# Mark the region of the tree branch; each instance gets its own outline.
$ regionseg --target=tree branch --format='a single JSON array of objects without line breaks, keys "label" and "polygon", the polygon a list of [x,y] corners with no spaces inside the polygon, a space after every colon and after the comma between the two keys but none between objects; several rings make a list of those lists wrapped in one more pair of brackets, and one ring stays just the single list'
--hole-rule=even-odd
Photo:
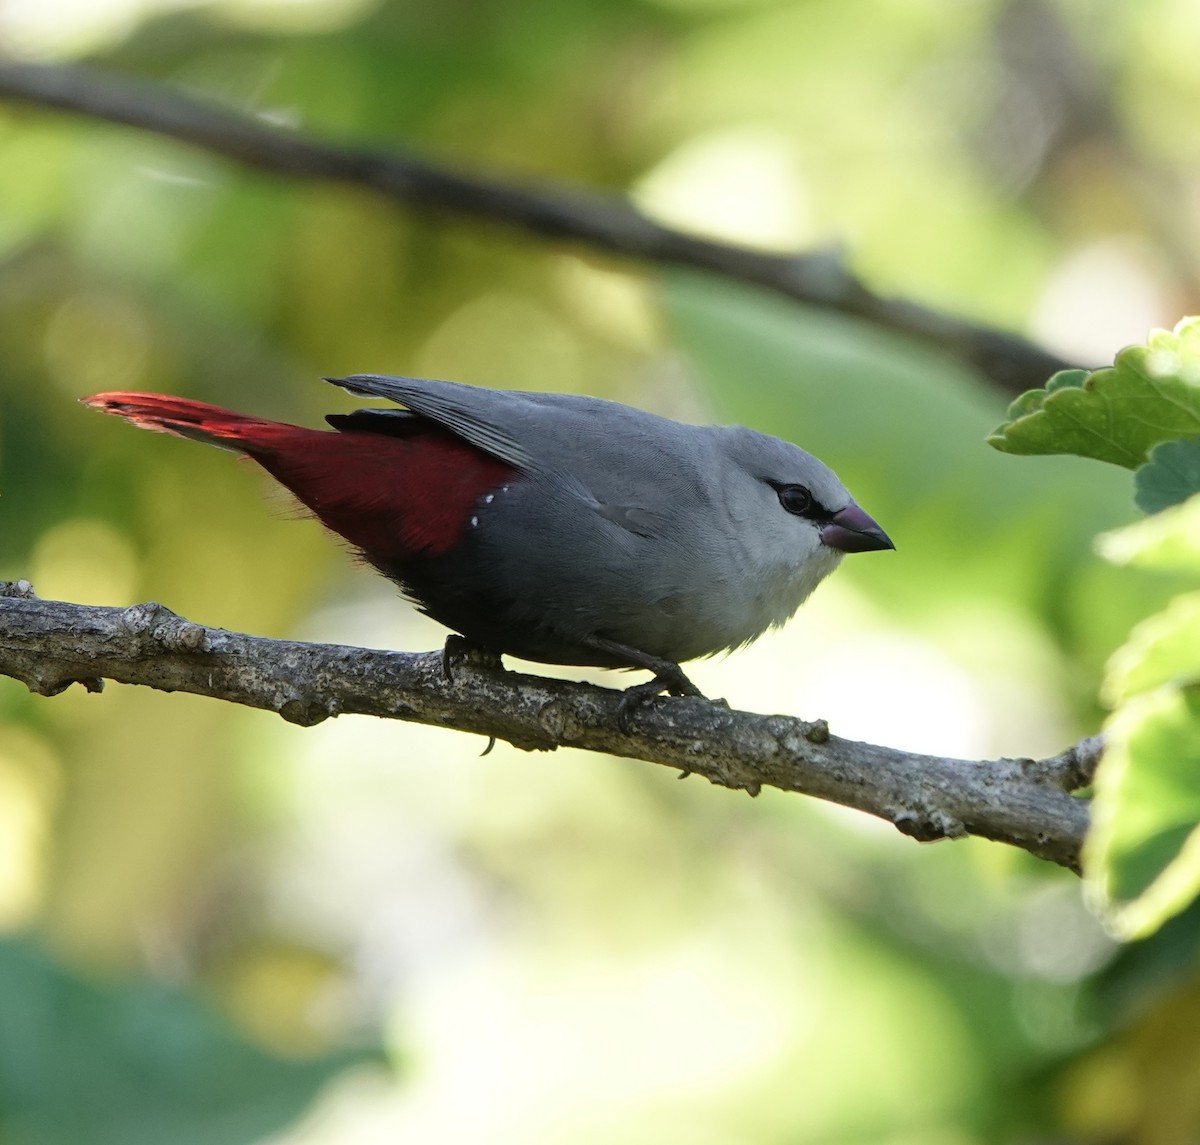
[{"label": "tree branch", "polygon": [[1077,871],[1088,822],[1088,803],[1069,793],[1088,783],[1102,749],[1098,738],[1089,739],[1052,758],[972,762],[905,752],[832,736],[825,722],[739,712],[699,698],[663,699],[633,713],[630,733],[621,732],[616,716],[622,693],[587,684],[548,679],[466,664],[446,678],[440,653],[416,654],[276,640],[202,627],[153,602],[124,609],[39,600],[25,581],[0,584],[0,672],[49,697],[78,681],[91,691],[102,691],[104,679],[202,695],[276,712],[288,721],[307,726],[339,714],[361,714],[419,722],[503,739],[524,750],[551,750],[561,745],[637,758],[703,776],[715,784],[756,794],[764,784],[821,798],[874,814],[920,841],[976,835],[1013,845]]},{"label": "tree branch", "polygon": [[897,333],[913,336],[968,362],[1009,395],[1043,385],[1049,375],[1072,364],[1016,335],[899,299],[879,296],[858,279],[834,252],[773,254],[705,239],[661,225],[640,212],[625,198],[559,185],[519,183],[462,174],[399,151],[384,153],[319,143],[154,85],[64,65],[43,66],[0,60],[0,98],[60,109],[145,130],[193,145],[260,170],[296,178],[337,180],[368,187],[398,202],[498,222],[545,238],[572,240],[603,251],[664,264],[698,268],[766,288],[797,301],[855,316]]}]

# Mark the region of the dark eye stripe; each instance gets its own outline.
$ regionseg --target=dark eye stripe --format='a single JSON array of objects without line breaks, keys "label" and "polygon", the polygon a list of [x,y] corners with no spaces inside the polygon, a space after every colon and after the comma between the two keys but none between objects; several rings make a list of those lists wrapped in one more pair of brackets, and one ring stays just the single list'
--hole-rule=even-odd
[{"label": "dark eye stripe", "polygon": [[829,521],[833,515],[817,502],[808,488],[800,484],[768,482],[775,490],[781,506],[789,513],[816,521]]}]

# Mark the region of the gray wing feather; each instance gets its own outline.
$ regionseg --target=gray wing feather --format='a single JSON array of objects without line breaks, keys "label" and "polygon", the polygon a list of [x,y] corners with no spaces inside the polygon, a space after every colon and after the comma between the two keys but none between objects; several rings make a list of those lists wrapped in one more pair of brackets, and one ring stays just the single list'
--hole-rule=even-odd
[{"label": "gray wing feather", "polygon": [[351,393],[389,399],[405,406],[417,413],[441,424],[477,447],[522,470],[535,468],[535,457],[499,422],[512,420],[513,409],[508,418],[496,419],[496,405],[522,404],[524,396],[448,382],[377,375],[355,375],[343,378],[325,379]]},{"label": "gray wing feather", "polygon": [[[446,427],[470,443],[525,472],[552,475],[556,487],[627,532],[642,537],[654,537],[671,529],[677,482],[696,483],[694,445],[685,440],[686,429],[679,424],[620,404],[582,395],[499,390],[435,380],[366,374],[325,379],[351,393],[388,399]],[[360,411],[355,416],[395,417],[400,411]],[[607,432],[594,432],[602,424]]]}]

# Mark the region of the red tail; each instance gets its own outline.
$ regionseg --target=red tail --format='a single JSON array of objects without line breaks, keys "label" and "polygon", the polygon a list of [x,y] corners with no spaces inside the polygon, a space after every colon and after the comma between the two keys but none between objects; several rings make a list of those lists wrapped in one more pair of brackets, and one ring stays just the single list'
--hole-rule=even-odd
[{"label": "red tail", "polygon": [[140,427],[218,445],[248,454],[308,507],[325,525],[360,549],[372,563],[389,574],[414,553],[446,553],[461,538],[478,497],[515,476],[513,467],[481,451],[432,421],[408,426],[402,437],[355,428],[337,432],[320,431],[245,415],[197,401],[159,394],[112,392],[81,399],[85,405],[119,416]]},{"label": "red tail", "polygon": [[218,445],[248,453],[271,452],[277,447],[293,447],[312,437],[329,437],[327,433],[241,414],[207,403],[165,395],[129,392],[109,392],[81,399],[84,404],[101,411],[119,416],[139,427]]}]

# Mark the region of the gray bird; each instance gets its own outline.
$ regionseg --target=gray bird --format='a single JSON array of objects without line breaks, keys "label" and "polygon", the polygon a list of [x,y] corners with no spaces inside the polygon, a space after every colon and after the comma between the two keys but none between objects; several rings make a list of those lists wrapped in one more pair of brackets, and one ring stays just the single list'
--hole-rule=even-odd
[{"label": "gray bird", "polygon": [[157,394],[107,393],[83,401],[146,428],[229,447],[253,458],[428,614],[479,649],[545,663],[648,669],[654,679],[627,690],[627,708],[654,694],[700,695],[679,664],[748,644],[769,628],[783,624],[847,552],[890,549],[893,543],[826,465],[793,444],[740,426],[691,426],[607,400],[567,394],[504,391],[440,381],[372,375],[326,379],[352,393],[395,401],[403,409],[366,409],[325,418],[337,433],[258,419],[195,401]]}]

